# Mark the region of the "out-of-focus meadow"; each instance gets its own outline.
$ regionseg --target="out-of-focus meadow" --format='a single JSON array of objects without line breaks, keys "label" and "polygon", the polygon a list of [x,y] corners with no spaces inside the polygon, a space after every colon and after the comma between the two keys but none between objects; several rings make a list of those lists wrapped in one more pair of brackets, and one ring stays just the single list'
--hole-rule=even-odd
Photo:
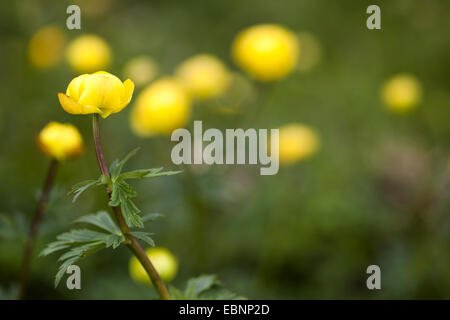
[{"label": "out-of-focus meadow", "polygon": [[[382,30],[366,29],[366,7],[378,1],[136,1],[43,1],[5,1],[0,12],[0,214],[0,297],[9,298],[16,292],[26,233],[49,162],[36,145],[36,137],[49,121],[70,122],[82,132],[86,151],[77,159],[61,162],[51,200],[38,236],[29,283],[28,298],[89,299],[148,299],[157,297],[154,288],[132,280],[129,270],[130,252],[124,248],[103,251],[81,261],[82,290],[67,290],[64,282],[55,290],[52,283],[58,267],[57,256],[37,258],[39,251],[59,233],[67,231],[75,218],[106,208],[107,198],[102,187],[82,195],[74,205],[66,194],[76,182],[99,177],[92,141],[90,116],[68,114],[61,108],[57,97],[89,61],[76,65],[82,53],[72,47],[75,38],[91,33],[106,42],[91,49],[107,70],[123,80],[130,78],[137,84],[129,107],[101,122],[105,155],[108,163],[140,145],[140,152],[125,165],[129,168],[158,167],[184,170],[178,175],[134,183],[139,193],[137,204],[144,213],[159,212],[165,217],[147,225],[158,246],[166,248],[178,259],[178,271],[171,283],[182,287],[188,278],[202,274],[216,274],[228,288],[244,296],[257,299],[388,298],[450,298],[450,203],[449,198],[450,148],[450,45],[448,39],[450,3],[446,1],[380,1]],[[193,120],[203,120],[203,128],[286,128],[286,141],[280,141],[282,161],[278,175],[260,176],[259,165],[207,165],[175,166],[169,155],[174,144],[168,134],[136,135],[131,125],[139,94],[150,84],[166,76],[184,76],[179,64],[198,54],[209,54],[223,62],[228,78],[225,92],[212,98],[200,90],[193,99],[191,115],[179,123],[192,131]],[[269,82],[247,74],[231,52],[237,34],[248,27],[267,23],[279,25],[299,40],[299,57],[289,73]],[[81,30],[66,29],[66,7],[72,3],[81,7]],[[366,268],[374,264],[381,267],[382,290],[368,290]],[[176,116],[155,114],[156,132],[165,133],[158,125]],[[36,33],[49,26],[45,33],[36,41]],[[214,73],[205,76],[210,83]]]}]

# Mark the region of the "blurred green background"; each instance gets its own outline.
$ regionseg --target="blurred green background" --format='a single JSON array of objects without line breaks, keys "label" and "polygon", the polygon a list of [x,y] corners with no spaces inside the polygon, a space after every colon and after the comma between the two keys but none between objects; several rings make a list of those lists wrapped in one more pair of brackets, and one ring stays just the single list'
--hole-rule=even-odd
[{"label": "blurred green background", "polygon": [[[40,27],[51,24],[63,29],[69,40],[85,33],[94,33],[105,39],[112,48],[113,63],[107,71],[122,76],[122,69],[128,60],[138,55],[150,55],[159,64],[159,76],[172,74],[178,64],[192,55],[205,52],[216,55],[232,70],[239,71],[231,59],[230,48],[235,35],[245,27],[261,23],[278,23],[296,32],[306,31],[315,35],[322,47],[321,63],[308,72],[295,72],[277,82],[262,84],[250,80],[257,96],[242,107],[241,113],[228,115],[215,112],[214,108],[197,104],[189,122],[202,119],[204,127],[231,128],[275,128],[291,122],[306,123],[320,134],[321,146],[315,157],[284,168],[275,176],[259,176],[259,166],[191,166],[180,175],[133,183],[139,193],[137,203],[143,212],[160,212],[166,217],[148,225],[157,244],[171,250],[179,261],[179,272],[172,284],[182,287],[188,278],[206,273],[217,273],[226,287],[246,297],[258,299],[309,299],[450,298],[450,203],[449,199],[450,85],[449,1],[389,1],[183,1],[3,1],[0,13],[0,178],[0,210],[13,224],[2,224],[0,236],[0,283],[4,297],[12,294],[18,278],[26,231],[49,161],[36,147],[35,138],[47,122],[53,120],[74,123],[81,131],[87,147],[82,157],[61,164],[51,202],[38,238],[27,298],[90,299],[147,299],[157,297],[154,289],[133,282],[127,269],[131,253],[125,248],[105,251],[81,261],[82,289],[53,288],[53,279],[58,267],[57,255],[37,259],[37,253],[59,233],[68,230],[76,217],[106,208],[106,193],[100,188],[83,195],[74,205],[66,194],[76,182],[94,178],[99,174],[91,139],[90,117],[68,115],[59,105],[56,93],[63,92],[75,74],[64,61],[51,70],[40,70],[28,63],[27,48],[30,38]],[[128,127],[131,106],[101,123],[105,155],[108,163],[140,145],[141,151],[127,164],[127,168],[154,167],[176,168],[170,160],[171,137],[137,138]],[[386,79],[400,72],[413,73],[423,86],[423,99],[417,109],[406,115],[392,114],[382,106],[379,91]],[[69,4],[80,4],[82,15],[81,30],[66,30],[66,9]],[[382,30],[368,30],[366,8],[371,4],[381,5]],[[366,268],[373,263],[381,267],[382,290],[368,290]]]}]

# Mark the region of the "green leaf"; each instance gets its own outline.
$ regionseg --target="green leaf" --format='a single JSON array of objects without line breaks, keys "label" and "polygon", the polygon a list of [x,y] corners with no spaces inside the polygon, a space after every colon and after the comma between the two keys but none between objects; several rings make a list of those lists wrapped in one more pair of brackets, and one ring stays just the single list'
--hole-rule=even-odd
[{"label": "green leaf", "polygon": [[185,300],[185,298],[181,291],[175,287],[171,285],[169,285],[169,291],[172,298],[176,300]]},{"label": "green leaf", "polygon": [[110,168],[111,179],[114,181],[115,180],[118,178],[121,172],[124,165],[131,157],[135,155],[140,148],[137,148],[128,153],[124,159],[119,161],[120,160],[115,160],[112,164]]},{"label": "green leaf", "polygon": [[149,178],[174,175],[183,172],[181,171],[162,171],[164,167],[160,167],[160,168],[147,169],[143,169],[135,170],[123,173],[119,177],[124,180],[129,179],[136,179]]},{"label": "green leaf", "polygon": [[105,211],[99,211],[101,212],[80,217],[79,219],[75,220],[75,223],[83,223],[90,224],[109,232],[113,234],[120,234],[121,232],[119,228],[108,213]]},{"label": "green leaf", "polygon": [[89,180],[83,181],[73,186],[71,190],[68,194],[68,195],[72,195],[73,193],[73,197],[72,202],[74,203],[83,192],[90,188],[94,186],[98,186],[104,184],[105,184],[105,178],[104,180],[102,175],[101,177],[96,180]]},{"label": "green leaf", "polygon": [[121,209],[128,226],[130,227],[134,227],[143,228],[144,226],[142,219],[139,215],[140,211],[136,206],[133,201],[127,198],[123,198],[125,199],[121,199]]},{"label": "green leaf", "polygon": [[128,179],[141,179],[145,177],[145,176],[153,171],[154,172],[159,170],[160,171],[163,169],[161,168],[158,168],[154,169],[140,169],[127,172],[120,174],[120,178],[125,180]]},{"label": "green leaf", "polygon": [[86,229],[75,229],[68,232],[64,233],[57,236],[57,240],[65,241],[68,244],[72,244],[90,242],[96,241],[103,240],[105,236],[105,233],[101,232],[94,231]]},{"label": "green leaf", "polygon": [[150,178],[154,177],[167,176],[174,175],[178,174],[182,172],[183,171],[179,170],[177,171],[166,171],[154,173],[152,172],[148,173],[144,178]]},{"label": "green leaf", "polygon": [[137,238],[138,239],[143,241],[153,247],[155,247],[155,245],[154,240],[149,236],[153,235],[151,233],[135,231],[131,231],[127,233]]},{"label": "green leaf", "polygon": [[120,244],[126,240],[123,234],[112,234],[105,238],[105,244],[106,248],[113,247],[113,249],[117,248]]},{"label": "green leaf", "polygon": [[205,300],[227,300],[246,299],[246,298],[238,295],[224,288],[221,283],[218,279],[216,275],[203,275],[198,277],[190,279],[187,283],[186,288],[184,292],[180,292],[177,288],[171,287],[169,289],[174,299],[181,299],[194,300],[198,299]]},{"label": "green leaf", "polygon": [[191,279],[187,282],[187,286],[185,294],[187,297],[192,296],[192,295],[196,297],[200,294],[206,290],[210,289],[213,285],[217,284],[221,284],[216,275],[203,275],[196,278]]},{"label": "green leaf", "polygon": [[75,221],[79,223],[85,223],[100,229],[102,231],[98,231],[87,229],[75,229],[61,234],[56,237],[57,240],[48,244],[46,248],[40,253],[40,256],[46,256],[52,253],[59,251],[67,250],[60,256],[58,260],[61,264],[55,277],[55,287],[57,286],[69,266],[84,257],[104,248],[116,248],[122,243],[126,241],[125,237],[109,215],[104,210],[95,214],[86,215]]},{"label": "green leaf", "polygon": [[121,209],[128,226],[132,227],[136,227],[143,228],[144,225],[140,216],[139,215],[140,211],[131,199],[137,196],[137,194],[131,186],[121,179],[113,181],[111,198],[108,205],[112,207],[121,206]]}]

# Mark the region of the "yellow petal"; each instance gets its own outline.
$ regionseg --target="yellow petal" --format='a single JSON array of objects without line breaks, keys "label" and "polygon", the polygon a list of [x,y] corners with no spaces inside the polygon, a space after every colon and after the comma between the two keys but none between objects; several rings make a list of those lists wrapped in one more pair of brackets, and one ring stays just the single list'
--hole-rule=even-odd
[{"label": "yellow petal", "polygon": [[122,97],[122,107],[121,109],[128,105],[131,100],[133,94],[134,88],[134,83],[129,79],[127,79],[127,80],[123,82],[124,88],[124,93]]},{"label": "yellow petal", "polygon": [[95,74],[93,75],[89,75],[84,81],[84,90],[80,96],[79,103],[83,105],[89,105],[94,106],[102,110],[102,112],[108,112],[107,110],[113,111],[121,107],[121,92],[124,90],[123,85],[120,80],[110,75],[104,74]]},{"label": "yellow petal", "polygon": [[71,114],[85,114],[96,113],[100,113],[99,109],[93,106],[88,105],[84,106],[81,105],[76,101],[72,98],[63,93],[58,93],[58,97],[61,105],[63,109],[67,112]]},{"label": "yellow petal", "polygon": [[83,82],[88,75],[89,74],[83,74],[73,79],[69,84],[66,93],[66,95],[76,100],[78,100],[80,97],[82,90],[82,86]]}]

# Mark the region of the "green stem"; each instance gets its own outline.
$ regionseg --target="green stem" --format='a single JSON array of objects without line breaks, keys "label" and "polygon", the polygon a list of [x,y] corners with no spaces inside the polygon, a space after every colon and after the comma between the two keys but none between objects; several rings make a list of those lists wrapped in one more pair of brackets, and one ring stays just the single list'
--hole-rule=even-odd
[{"label": "green stem", "polygon": [[[122,232],[130,241],[127,245],[128,247],[140,262],[148,274],[162,300],[170,300],[172,299],[166,286],[143,249],[135,237],[129,234],[130,230],[123,216],[120,206],[115,206],[113,210],[116,220]],[[101,142],[99,124],[99,118],[98,114],[93,114],[93,135],[96,154],[101,173],[110,179],[110,174],[104,158]],[[108,197],[111,197],[111,191],[108,187]]]},{"label": "green stem", "polygon": [[31,265],[31,261],[34,245],[35,239],[43,216],[46,209],[48,200],[53,183],[55,178],[58,161],[53,158],[50,163],[39,200],[31,223],[25,247],[23,260],[22,265],[20,278],[19,293],[19,299],[24,299],[26,292],[26,286]]}]

